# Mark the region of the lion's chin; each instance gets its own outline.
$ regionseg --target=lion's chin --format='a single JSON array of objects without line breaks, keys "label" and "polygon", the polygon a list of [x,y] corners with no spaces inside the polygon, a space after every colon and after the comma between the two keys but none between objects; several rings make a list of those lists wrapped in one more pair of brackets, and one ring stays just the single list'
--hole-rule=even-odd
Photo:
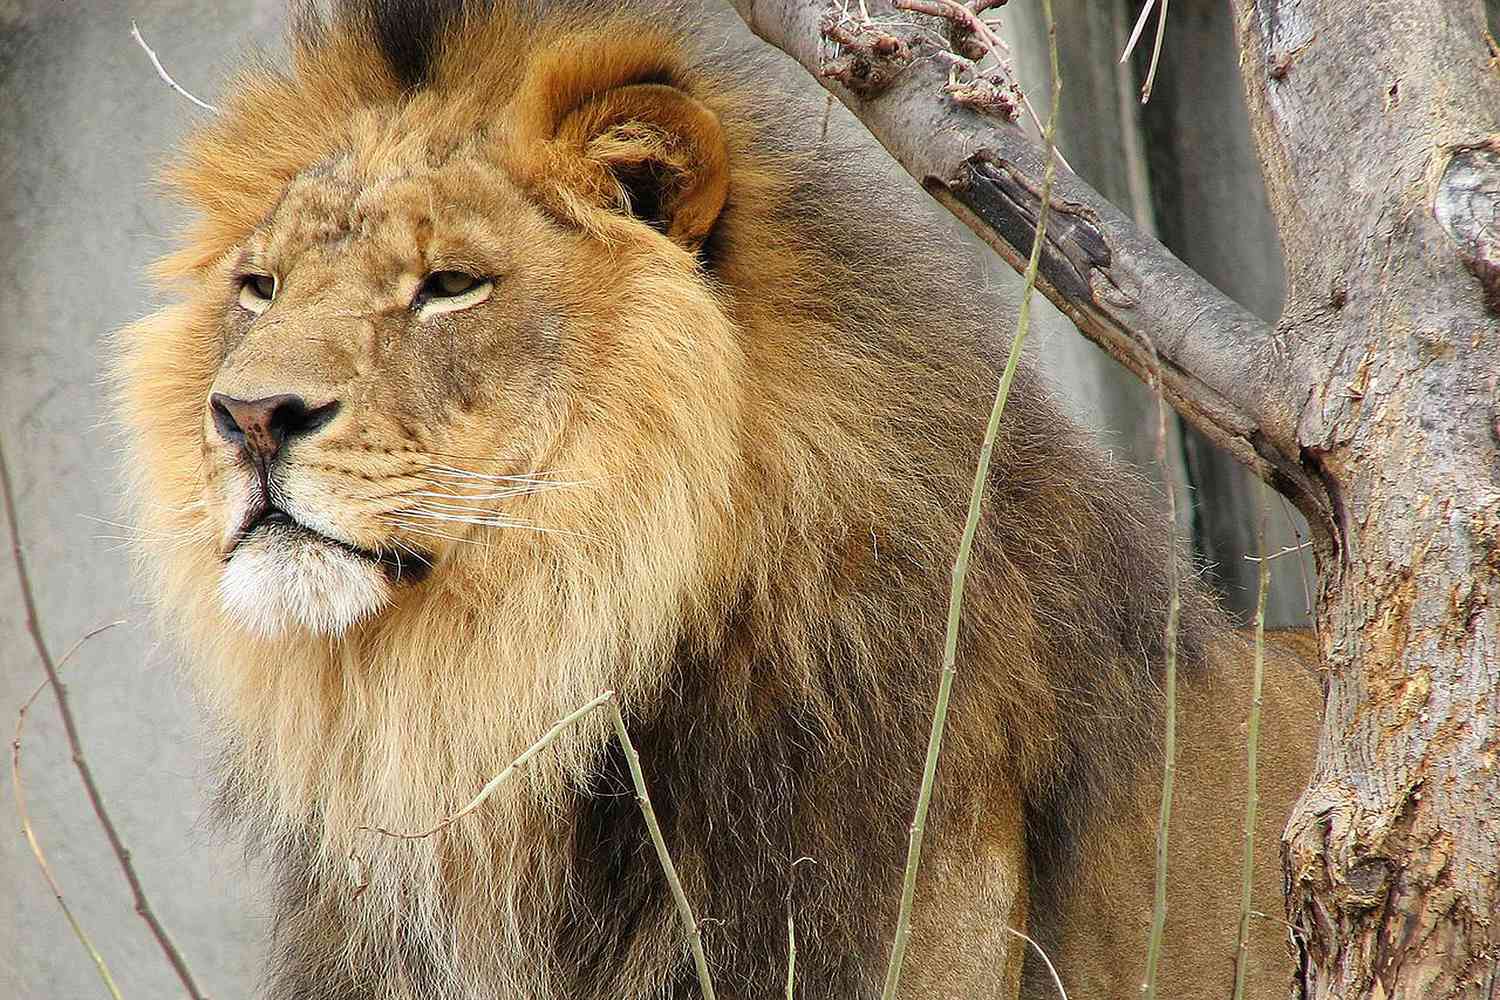
[{"label": "lion's chin", "polygon": [[390,600],[390,586],[380,566],[349,551],[302,533],[258,532],[238,546],[225,566],[218,586],[221,605],[239,627],[270,639],[300,627],[314,634],[336,636],[383,608]]}]

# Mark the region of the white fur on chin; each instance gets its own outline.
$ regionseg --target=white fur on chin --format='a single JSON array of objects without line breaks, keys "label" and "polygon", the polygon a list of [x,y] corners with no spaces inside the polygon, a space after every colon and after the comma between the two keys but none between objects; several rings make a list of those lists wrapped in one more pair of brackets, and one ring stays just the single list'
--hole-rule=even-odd
[{"label": "white fur on chin", "polygon": [[355,623],[381,609],[389,602],[390,586],[379,568],[362,558],[307,535],[260,531],[242,542],[230,558],[219,581],[219,596],[225,610],[244,630],[272,638],[298,625],[316,634],[338,636]]}]

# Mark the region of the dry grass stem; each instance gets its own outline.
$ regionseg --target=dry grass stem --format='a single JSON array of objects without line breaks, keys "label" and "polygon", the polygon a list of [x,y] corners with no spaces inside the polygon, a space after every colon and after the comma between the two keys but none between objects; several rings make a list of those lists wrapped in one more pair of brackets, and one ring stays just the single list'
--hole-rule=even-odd
[{"label": "dry grass stem", "polygon": [[[1307,570],[1306,560],[1300,556],[1296,561],[1305,602],[1304,612],[1311,621],[1314,634],[1320,636],[1320,628],[1317,617],[1314,612],[1314,603],[1312,595],[1312,589]],[[1278,493],[1277,497],[1287,523],[1293,534],[1298,540],[1298,548],[1310,549],[1314,546],[1310,539],[1305,540],[1286,498]]]},{"label": "dry grass stem", "polygon": [[1261,717],[1265,651],[1265,622],[1269,580],[1269,556],[1265,556],[1268,508],[1265,484],[1260,482],[1257,489],[1260,500],[1259,534],[1262,557],[1259,562],[1258,596],[1255,633],[1252,695],[1247,734],[1247,781],[1240,909],[1235,965],[1233,1000],[1242,1000],[1247,970],[1249,927],[1252,911],[1252,894],[1254,867],[1254,835],[1258,805],[1258,748]]},{"label": "dry grass stem", "polygon": [[787,907],[787,925],[788,947],[787,976],[786,980],[785,995],[786,1000],[794,1000],[795,994],[796,940],[794,916],[791,901],[789,896]]},{"label": "dry grass stem", "polygon": [[694,961],[703,1000],[715,1000],[715,993],[702,944],[701,926],[694,915],[660,829],[639,762],[639,756],[630,738],[617,700],[611,695],[608,703],[613,723],[625,754],[639,804],[664,873],[667,879],[682,923],[688,934],[689,945]]},{"label": "dry grass stem", "polygon": [[1061,83],[1055,24],[1050,0],[1042,0],[1048,32],[1052,75],[1051,109],[1044,134],[1047,152],[1036,231],[1026,271],[1016,330],[988,420],[975,473],[966,522],[953,568],[945,641],[944,658],[923,773],[909,839],[908,854],[897,921],[881,1000],[895,1000],[911,931],[911,916],[927,820],[956,669],[957,646],[966,580],[996,437],[1029,327],[1031,302],[1034,294],[1057,163],[1054,143],[1060,100]]},{"label": "dry grass stem", "polygon": [[416,832],[400,832],[378,827],[361,826],[355,832],[367,831],[395,839],[410,840],[424,839],[435,835],[476,810],[503,785],[569,728],[595,710],[614,699],[614,691],[605,691],[558,721],[542,736],[494,777],[464,806],[428,829]]},{"label": "dry grass stem", "polygon": [[154,50],[147,44],[133,19],[131,23],[131,36],[146,53],[160,78],[179,94],[202,109],[215,113],[220,112],[217,107],[199,99],[176,82],[167,71]]},{"label": "dry grass stem", "polygon": [[1311,548],[1311,541],[1305,541],[1293,546],[1285,546],[1274,553],[1266,553],[1262,548],[1262,554],[1258,556],[1245,555],[1243,558],[1247,561],[1259,563],[1266,562],[1286,555],[1303,551]]},{"label": "dry grass stem", "polygon": [[1124,63],[1133,52],[1139,40],[1149,16],[1155,5],[1155,0],[1146,0],[1142,8],[1120,57],[1119,62]]},{"label": "dry grass stem", "polygon": [[[1141,93],[1141,103],[1147,103],[1151,95],[1164,41],[1169,0],[1161,0],[1161,7],[1150,65]],[[1156,0],[1146,0],[1128,41],[1120,57],[1122,63],[1131,55],[1141,35],[1149,15],[1155,6]]]},{"label": "dry grass stem", "polygon": [[[21,768],[21,753],[23,733],[26,717],[32,705],[49,683],[45,679],[33,691],[19,710],[11,747],[13,793],[17,815],[25,838],[44,878],[48,884],[73,933],[89,955],[110,995],[117,1000],[123,999],[104,958],[85,931],[65,899],[61,887],[37,838],[26,805]],[[59,673],[82,645],[99,634],[125,622],[116,621],[98,627],[84,634],[60,657],[56,665]]]},{"label": "dry grass stem", "polygon": [[65,686],[60,679],[57,666],[44,639],[23,551],[14,496],[4,451],[0,447],[0,495],[3,499],[6,519],[11,536],[12,555],[24,608],[27,627],[53,693],[64,728],[74,764],[83,782],[91,806],[131,890],[135,911],[147,925],[178,978],[192,1000],[203,1000],[204,995],[198,987],[185,961],[152,908],[133,865],[130,855],[105,805],[84,752]]}]

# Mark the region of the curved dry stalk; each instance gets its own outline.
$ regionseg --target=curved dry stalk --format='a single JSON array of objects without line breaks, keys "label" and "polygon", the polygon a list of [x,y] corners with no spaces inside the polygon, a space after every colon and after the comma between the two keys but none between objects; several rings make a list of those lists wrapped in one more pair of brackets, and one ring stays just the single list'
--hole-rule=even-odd
[{"label": "curved dry stalk", "polygon": [[[1141,104],[1147,103],[1151,95],[1164,41],[1168,4],[1168,0],[1162,0],[1152,55],[1147,75],[1141,90]],[[1146,0],[1136,22],[1129,39],[1120,56],[1120,63],[1125,62],[1133,52],[1151,12],[1154,8],[1156,0]]]},{"label": "curved dry stalk", "polygon": [[424,839],[435,835],[476,810],[503,785],[569,728],[589,714],[614,699],[614,691],[605,691],[558,721],[541,737],[532,744],[493,778],[465,805],[430,828],[417,832],[405,833],[374,826],[359,826],[354,832],[371,832],[395,839],[408,840]]},{"label": "curved dry stalk", "polygon": [[1163,708],[1165,719],[1163,750],[1164,758],[1160,808],[1156,833],[1154,898],[1147,954],[1146,979],[1143,989],[1145,1000],[1155,1000],[1167,908],[1167,886],[1171,811],[1175,784],[1177,644],[1181,604],[1180,575],[1176,541],[1177,521],[1176,483],[1166,450],[1168,421],[1167,402],[1158,377],[1153,384],[1157,392],[1158,415],[1157,460],[1161,470],[1167,497],[1169,606],[1165,632],[1166,651]]},{"label": "curved dry stalk", "polygon": [[1045,234],[1056,164],[1054,141],[1060,101],[1061,84],[1055,25],[1050,0],[1042,0],[1048,32],[1053,82],[1050,111],[1045,134],[1046,160],[1036,235],[1026,271],[1016,330],[988,420],[975,473],[966,522],[953,569],[945,640],[944,659],[920,789],[909,837],[908,854],[897,921],[881,1000],[895,1000],[911,931],[910,923],[926,825],[956,669],[958,634],[967,575],[998,429],[1029,327],[1030,311]]},{"label": "curved dry stalk", "polygon": [[135,22],[132,18],[131,25],[131,36],[146,53],[160,78],[179,94],[197,106],[213,113],[218,113],[219,109],[213,105],[203,101],[192,94],[176,82],[167,71],[156,53],[145,41]]},{"label": "curved dry stalk", "polygon": [[[33,691],[19,709],[11,747],[11,771],[16,812],[25,838],[41,872],[74,934],[91,958],[106,988],[115,1000],[122,1000],[122,996],[102,955],[85,931],[65,899],[61,887],[37,838],[26,805],[21,769],[21,752],[23,731],[26,717],[32,705],[49,683],[45,679]],[[77,640],[56,663],[59,673],[77,650],[89,640],[108,629],[124,624],[124,621],[115,621],[92,629]]]},{"label": "curved dry stalk", "polygon": [[205,1000],[178,948],[152,908],[133,865],[130,855],[105,805],[84,751],[65,687],[58,674],[58,668],[44,639],[21,543],[17,511],[3,447],[0,447],[0,492],[11,537],[13,563],[15,567],[28,630],[54,695],[75,766],[84,784],[88,799],[131,891],[135,910],[147,925],[180,982],[193,1000]]},{"label": "curved dry stalk", "polygon": [[1048,970],[1061,1000],[1068,1000],[1068,995],[1058,972],[1050,958],[1040,944],[1029,936],[1022,932],[1007,926],[1005,929],[1031,946],[1041,958]]},{"label": "curved dry stalk", "polygon": [[791,901],[789,896],[787,908],[787,924],[788,946],[787,975],[785,993],[786,1000],[794,1000],[795,994],[795,973],[797,949],[794,916]]}]

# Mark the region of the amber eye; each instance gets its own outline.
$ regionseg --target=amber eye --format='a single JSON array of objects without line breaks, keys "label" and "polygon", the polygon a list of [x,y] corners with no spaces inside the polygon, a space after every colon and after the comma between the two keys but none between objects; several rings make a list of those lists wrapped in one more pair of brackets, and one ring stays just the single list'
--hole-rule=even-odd
[{"label": "amber eye", "polygon": [[277,289],[277,281],[274,276],[262,274],[247,274],[240,278],[239,304],[252,313],[260,314],[268,308],[275,296]]},{"label": "amber eye", "polygon": [[424,280],[418,290],[412,304],[421,316],[457,311],[477,304],[487,299],[493,287],[493,281],[460,271],[445,270],[431,273]]},{"label": "amber eye", "polygon": [[461,271],[439,271],[428,276],[424,282],[420,293],[432,297],[452,297],[459,296],[473,289],[481,283],[480,279]]}]

